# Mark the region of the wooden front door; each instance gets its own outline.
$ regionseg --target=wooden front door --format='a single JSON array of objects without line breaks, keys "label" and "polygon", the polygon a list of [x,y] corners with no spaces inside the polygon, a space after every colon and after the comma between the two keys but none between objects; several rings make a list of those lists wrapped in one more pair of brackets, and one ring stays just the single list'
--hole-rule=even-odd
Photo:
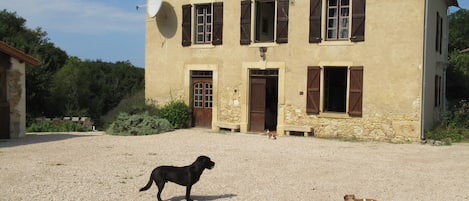
[{"label": "wooden front door", "polygon": [[10,107],[9,103],[7,99],[7,80],[6,76],[7,72],[5,67],[2,67],[2,65],[0,65],[0,139],[6,139],[10,138]]},{"label": "wooden front door", "polygon": [[249,126],[249,130],[258,132],[259,131],[264,131],[265,127],[265,123],[266,93],[266,79],[262,78],[253,78],[255,77],[251,78],[250,93],[250,103]]},{"label": "wooden front door", "polygon": [[193,119],[193,126],[198,127],[211,128],[212,120],[212,114],[213,92],[213,86],[211,78],[192,78],[192,97]]}]

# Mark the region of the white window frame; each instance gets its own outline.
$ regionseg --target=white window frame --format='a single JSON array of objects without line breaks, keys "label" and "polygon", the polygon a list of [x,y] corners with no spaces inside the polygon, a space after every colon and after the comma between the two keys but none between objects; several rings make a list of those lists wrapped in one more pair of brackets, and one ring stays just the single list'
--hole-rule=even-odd
[{"label": "white window frame", "polygon": [[[349,5],[341,5],[344,0],[327,0],[326,3],[326,40],[348,40],[350,33],[350,0],[345,0]],[[336,1],[336,6],[330,6],[331,1]],[[332,35],[328,34],[332,31]],[[335,10],[335,13],[330,12]]]},{"label": "white window frame", "polygon": [[212,4],[197,4],[199,5],[195,5],[194,34],[194,38],[195,44],[209,44],[212,42],[213,30],[213,8]]}]

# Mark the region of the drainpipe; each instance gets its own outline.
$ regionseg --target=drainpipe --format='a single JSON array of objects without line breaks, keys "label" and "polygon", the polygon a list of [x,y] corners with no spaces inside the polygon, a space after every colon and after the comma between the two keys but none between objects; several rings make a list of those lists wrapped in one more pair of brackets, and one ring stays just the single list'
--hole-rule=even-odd
[{"label": "drainpipe", "polygon": [[428,18],[428,14],[429,4],[428,0],[425,0],[425,4],[424,29],[423,33],[424,35],[423,52],[423,56],[422,77],[422,83],[421,104],[421,128],[420,139],[423,140],[425,139],[425,135],[424,133],[425,129],[424,125],[425,117],[425,109],[426,103],[425,105],[426,87],[426,67],[427,63],[426,59],[427,49],[427,42],[428,38],[427,34]]}]

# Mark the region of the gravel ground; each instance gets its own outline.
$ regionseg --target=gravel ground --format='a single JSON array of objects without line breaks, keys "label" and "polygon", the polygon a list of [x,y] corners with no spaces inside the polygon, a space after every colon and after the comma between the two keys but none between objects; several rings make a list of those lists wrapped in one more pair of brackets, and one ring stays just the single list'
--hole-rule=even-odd
[{"label": "gravel ground", "polygon": [[[169,165],[182,166],[190,164],[200,155],[206,155],[216,162],[215,168],[204,172],[200,181],[192,187],[192,198],[196,200],[245,200],[250,201],[273,200],[286,201],[295,200],[342,201],[345,194],[354,194],[358,197],[374,198],[380,201],[412,201],[469,200],[469,144],[454,144],[450,146],[435,146],[416,144],[393,144],[378,142],[348,142],[307,137],[280,137],[276,140],[269,140],[265,135],[232,133],[223,134],[201,129],[187,129],[163,134],[147,136],[111,136],[101,133],[29,134],[23,139],[0,140],[0,200],[14,201],[19,200],[84,200],[89,201],[106,200],[156,200],[157,189],[155,185],[146,192],[138,192],[146,183],[153,168],[160,165]],[[185,188],[169,182],[162,193],[162,199],[175,201],[184,200]]]}]

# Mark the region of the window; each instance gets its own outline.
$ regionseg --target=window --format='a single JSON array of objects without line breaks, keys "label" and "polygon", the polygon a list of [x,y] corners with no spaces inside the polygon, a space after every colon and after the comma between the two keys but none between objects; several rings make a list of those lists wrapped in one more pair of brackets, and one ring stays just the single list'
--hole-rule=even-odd
[{"label": "window", "polygon": [[[192,44],[192,40],[194,37],[195,44],[207,44],[220,45],[222,44],[223,18],[223,2],[217,2],[210,4],[203,4],[195,5],[194,11],[196,15],[192,16],[192,5],[188,4],[182,6],[182,11],[183,15],[182,20],[182,46],[189,46]],[[194,22],[194,27],[192,27],[192,22]]]},{"label": "window", "polygon": [[442,76],[436,75],[435,74],[435,79],[434,96],[434,107],[439,107],[441,105],[441,101],[442,85]]},{"label": "window", "polygon": [[[359,66],[355,67],[326,67],[322,68],[318,66],[308,67],[307,78],[307,89],[306,112],[309,114],[320,114],[321,111],[326,112],[331,112],[344,113],[348,112],[349,116],[358,117],[362,117],[363,71],[363,67]],[[323,83],[321,83],[321,76],[324,76]],[[320,106],[322,96],[322,109]],[[348,98],[348,108],[347,105],[347,96]]]},{"label": "window", "polygon": [[194,101],[193,106],[196,108],[210,108],[212,107],[213,99],[213,89],[212,83],[208,82],[203,83],[203,82],[199,83],[195,83],[194,86]]},{"label": "window", "polygon": [[436,20],[436,35],[435,50],[441,54],[442,52],[442,48],[443,30],[443,19],[440,15],[438,11],[437,13]]},{"label": "window", "polygon": [[349,31],[349,0],[328,0],[327,7],[327,27],[326,40],[333,40],[348,39]]},{"label": "window", "polygon": [[[349,36],[351,42],[360,42],[364,41],[365,33],[365,10],[366,0],[326,0],[324,9],[323,7],[322,0],[310,0],[309,30],[309,43],[321,43],[324,37],[329,41],[342,40],[349,40]],[[322,15],[324,11],[326,18],[324,22],[322,20]]]},{"label": "window", "polygon": [[275,2],[273,1],[256,1],[256,5],[255,32],[255,42],[273,42],[274,40],[274,29],[275,7]]},{"label": "window", "polygon": [[[254,38],[254,42],[259,43],[267,42],[288,43],[288,22],[289,0],[254,0],[254,8],[252,8],[253,1],[249,0],[243,0],[241,3],[240,42],[241,45],[247,45],[251,44],[251,33]],[[251,24],[251,16],[254,16],[254,22]]]},{"label": "window", "polygon": [[347,84],[347,67],[324,67],[324,107],[323,111],[328,112],[342,112],[342,113],[346,112],[346,106]]},{"label": "window", "polygon": [[212,9],[211,5],[197,5],[196,8],[196,28],[195,32],[196,36],[196,43],[199,44],[211,43],[212,35]]}]

